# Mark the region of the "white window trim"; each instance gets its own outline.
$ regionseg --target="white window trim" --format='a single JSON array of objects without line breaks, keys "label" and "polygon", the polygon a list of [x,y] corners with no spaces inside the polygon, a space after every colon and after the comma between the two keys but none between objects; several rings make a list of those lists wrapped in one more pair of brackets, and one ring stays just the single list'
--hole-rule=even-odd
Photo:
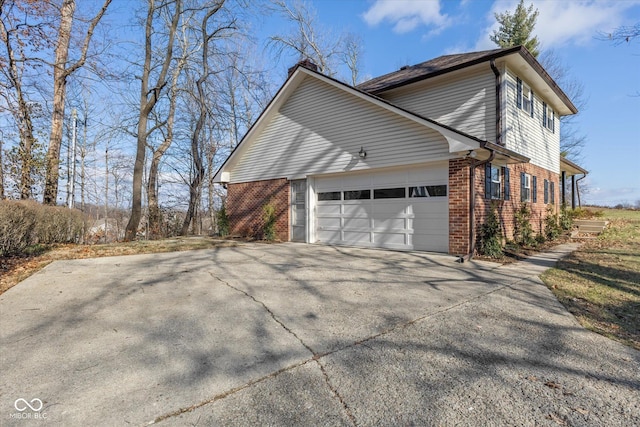
[{"label": "white window trim", "polygon": [[522,109],[529,114],[531,114],[532,102],[532,92],[530,87],[523,80],[522,82],[522,99],[521,101]]},{"label": "white window trim", "polygon": [[531,202],[532,198],[531,189],[531,181],[532,179],[530,174],[525,173],[524,176],[525,178],[523,186],[525,193],[523,200],[525,202]]},{"label": "white window trim", "polygon": [[[491,165],[491,200],[499,200],[503,199],[502,184],[502,172],[501,167],[497,166]],[[498,179],[494,181],[494,170],[498,171],[497,172]],[[494,194],[494,189],[496,186],[498,189],[498,194],[496,197]]]},{"label": "white window trim", "polygon": [[546,116],[547,122],[544,124],[546,128],[552,131],[554,131],[555,125],[554,127],[555,117],[555,113],[553,109],[547,104],[546,107]]}]

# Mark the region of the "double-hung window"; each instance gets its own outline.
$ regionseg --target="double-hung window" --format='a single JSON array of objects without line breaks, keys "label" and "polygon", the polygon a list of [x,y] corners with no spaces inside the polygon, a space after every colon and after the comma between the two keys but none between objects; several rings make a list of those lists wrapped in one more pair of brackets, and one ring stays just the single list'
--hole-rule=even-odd
[{"label": "double-hung window", "polygon": [[555,133],[555,114],[552,108],[551,108],[545,103],[543,103],[543,126],[550,130],[553,133]]},{"label": "double-hung window", "polygon": [[547,204],[549,203],[549,182],[546,178],[544,181],[544,203]]},{"label": "double-hung window", "polygon": [[517,92],[516,101],[518,108],[519,108],[527,112],[532,118],[534,115],[534,94],[530,87],[519,78],[517,78]]},{"label": "double-hung window", "polygon": [[487,163],[485,166],[485,198],[488,199],[501,200],[499,199],[510,200],[509,170],[508,167],[503,167],[497,166]]},{"label": "double-hung window", "polygon": [[531,189],[532,179],[531,175],[527,174],[523,172],[521,175],[521,202],[531,202],[532,198]]}]

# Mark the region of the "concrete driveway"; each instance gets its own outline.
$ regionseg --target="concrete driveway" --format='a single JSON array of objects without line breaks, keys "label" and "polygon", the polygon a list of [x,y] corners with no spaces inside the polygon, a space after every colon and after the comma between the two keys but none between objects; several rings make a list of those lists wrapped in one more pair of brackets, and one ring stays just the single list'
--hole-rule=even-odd
[{"label": "concrete driveway", "polygon": [[244,244],[237,247],[188,252],[55,262],[0,297],[0,425],[9,425],[215,425],[608,425],[640,425],[640,353],[583,329],[536,277],[570,247],[504,268],[488,263],[456,263],[452,256],[294,244],[265,245]]}]

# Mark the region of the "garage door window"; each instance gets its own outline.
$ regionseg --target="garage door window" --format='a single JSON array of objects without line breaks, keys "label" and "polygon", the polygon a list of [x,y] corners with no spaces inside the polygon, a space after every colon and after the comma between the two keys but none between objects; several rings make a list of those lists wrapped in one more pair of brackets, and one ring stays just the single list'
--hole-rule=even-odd
[{"label": "garage door window", "polygon": [[374,191],[374,199],[383,199],[406,198],[406,187],[398,188],[376,189]]},{"label": "garage door window", "polygon": [[436,185],[434,186],[421,186],[409,187],[409,197],[415,198],[416,197],[447,197],[447,185]]},{"label": "garage door window", "polygon": [[338,192],[324,192],[318,193],[318,201],[328,201],[341,200],[341,192],[337,191]]},{"label": "garage door window", "polygon": [[344,200],[356,200],[371,199],[371,190],[365,190],[344,191]]}]

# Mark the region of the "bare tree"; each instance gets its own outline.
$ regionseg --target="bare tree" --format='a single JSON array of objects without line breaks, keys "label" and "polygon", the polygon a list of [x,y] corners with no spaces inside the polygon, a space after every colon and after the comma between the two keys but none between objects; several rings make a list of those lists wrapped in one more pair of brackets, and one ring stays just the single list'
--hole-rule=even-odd
[{"label": "bare tree", "polygon": [[221,11],[225,0],[220,0],[214,4],[204,16],[200,26],[200,37],[202,42],[201,57],[201,71],[195,83],[197,92],[194,96],[198,112],[197,119],[191,137],[192,179],[189,185],[189,205],[179,234],[187,235],[190,223],[195,225],[194,219],[196,218],[202,192],[202,184],[205,172],[201,154],[203,132],[208,113],[209,105],[204,85],[211,75],[209,64],[210,44],[216,37],[224,37],[227,32],[236,28],[235,19],[231,19],[228,23],[219,25],[213,30],[208,29],[210,20]]},{"label": "bare tree", "polygon": [[[147,138],[156,128],[148,128],[149,118],[159,99],[162,91],[166,86],[169,69],[174,56],[174,42],[182,10],[182,0],[175,0],[172,10],[167,3],[156,6],[155,0],[147,0],[147,14],[145,22],[145,48],[144,61],[142,69],[140,90],[137,135],[137,144],[133,175],[132,204],[130,218],[125,231],[125,240],[132,240],[136,238],[142,214],[142,191],[147,142]],[[155,81],[151,83],[152,71],[157,67],[152,63],[154,32],[155,34],[154,19],[157,13],[164,9],[170,18],[168,24],[166,41],[162,49],[164,55],[158,58],[160,71],[155,77]]]},{"label": "bare tree", "polygon": [[621,26],[608,33],[600,32],[598,38],[601,40],[605,40],[612,41],[616,45],[624,43],[628,43],[640,36],[640,22],[633,25],[627,26]]},{"label": "bare tree", "polygon": [[51,46],[49,40],[52,27],[47,18],[52,13],[52,6],[47,2],[37,3],[15,0],[13,1],[0,1],[0,37],[4,50],[4,55],[0,55],[0,70],[3,80],[0,84],[1,95],[16,124],[19,134],[19,165],[20,169],[19,190],[19,198],[28,200],[33,194],[32,187],[34,183],[32,175],[32,171],[35,166],[32,152],[36,143],[32,115],[34,103],[29,101],[27,87],[33,87],[33,77],[29,74],[37,65],[35,59],[29,55],[35,51],[47,50]]},{"label": "bare tree", "polygon": [[58,172],[60,160],[60,149],[62,141],[67,81],[69,77],[85,64],[91,40],[97,25],[106,12],[112,0],[104,0],[102,7],[90,22],[83,41],[80,56],[74,63],[68,65],[68,59],[76,4],[74,0],[64,0],[60,9],[60,21],[53,68],[53,112],[51,120],[51,131],[47,155],[46,178],[43,202],[50,205],[56,205],[58,189]]}]

